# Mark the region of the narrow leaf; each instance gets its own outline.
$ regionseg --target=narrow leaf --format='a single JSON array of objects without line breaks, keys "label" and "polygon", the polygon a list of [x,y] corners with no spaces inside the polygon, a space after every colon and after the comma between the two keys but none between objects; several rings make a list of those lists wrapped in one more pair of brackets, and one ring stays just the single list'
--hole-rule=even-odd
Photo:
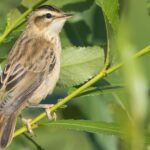
[{"label": "narrow leaf", "polygon": [[119,4],[118,0],[96,0],[97,5],[101,7],[103,12],[107,19],[109,23],[112,27],[112,28],[115,32],[118,28],[119,20]]},{"label": "narrow leaf", "polygon": [[[123,132],[121,126],[120,127],[117,123],[109,122],[96,121],[84,120],[59,120],[61,121],[57,121],[45,123],[39,124],[39,126],[48,126],[52,128],[57,128],[69,130],[81,131],[86,132],[100,134],[111,135],[120,136],[122,138],[127,138],[127,133]],[[150,144],[150,135],[146,134],[144,138],[145,144]]]},{"label": "narrow leaf", "polygon": [[147,5],[148,13],[150,16],[150,0],[147,0]]},{"label": "narrow leaf", "polygon": [[119,23],[119,4],[118,0],[96,0],[97,5],[100,6],[103,12],[106,26],[107,32],[107,46],[106,59],[106,63],[107,67],[112,61],[112,57],[111,59],[110,56],[113,56],[115,53],[116,52],[112,53],[115,48],[116,50],[116,39]]},{"label": "narrow leaf", "polygon": [[21,4],[26,7],[28,8],[32,8],[35,4],[36,3],[42,0],[22,0]]},{"label": "narrow leaf", "polygon": [[[45,3],[51,5],[53,5],[58,7],[62,7],[67,4],[75,3],[80,2],[85,2],[88,0],[67,0],[63,1],[57,0],[49,0],[51,1],[46,0],[49,1]],[[29,8],[33,7],[35,4],[36,3],[42,1],[40,0],[22,0],[22,3],[21,4],[26,7]]]},{"label": "narrow leaf", "polygon": [[119,126],[117,124],[113,123],[101,122],[97,121],[97,122],[86,120],[60,120],[62,121],[57,121],[49,123],[43,123],[39,125],[43,126],[47,126],[57,128],[61,128],[71,130],[83,131],[93,133],[98,133],[102,134],[101,133],[109,135],[118,135],[122,134],[122,133]]},{"label": "narrow leaf", "polygon": [[124,86],[120,85],[107,85],[109,86],[95,87],[91,87],[87,89],[87,90],[83,92],[79,95],[77,97],[92,96],[94,96],[102,94],[108,94],[112,93],[117,92],[124,89]]},{"label": "narrow leaf", "polygon": [[87,0],[67,0],[59,2],[61,1],[59,0],[52,0],[47,3],[49,4],[56,5],[60,7],[61,7],[65,5],[78,3],[87,2]]}]

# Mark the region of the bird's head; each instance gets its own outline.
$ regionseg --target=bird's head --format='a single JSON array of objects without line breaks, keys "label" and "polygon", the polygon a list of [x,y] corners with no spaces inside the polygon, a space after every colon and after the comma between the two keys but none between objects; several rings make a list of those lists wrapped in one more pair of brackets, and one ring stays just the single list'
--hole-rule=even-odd
[{"label": "bird's head", "polygon": [[61,30],[63,26],[67,19],[68,19],[72,16],[71,14],[67,14],[61,10],[53,6],[48,5],[44,5],[42,6],[41,6],[36,9],[29,15],[28,20],[28,27],[30,28],[34,28],[32,27],[36,28],[36,31],[42,32],[46,32],[52,34],[58,34]]}]

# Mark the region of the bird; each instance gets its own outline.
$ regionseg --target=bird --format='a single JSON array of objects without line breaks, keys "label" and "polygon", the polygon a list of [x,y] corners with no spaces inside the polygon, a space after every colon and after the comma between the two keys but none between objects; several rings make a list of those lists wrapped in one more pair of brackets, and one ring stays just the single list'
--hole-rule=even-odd
[{"label": "bird", "polygon": [[48,5],[42,5],[35,9],[28,15],[24,32],[20,36],[8,54],[7,63],[0,78],[0,149],[5,149],[11,143],[13,135],[15,129],[17,116],[21,113],[22,110],[29,106],[35,106],[39,104],[47,95],[52,94],[53,90],[54,89],[59,78],[60,70],[61,44],[60,37],[60,33],[65,23],[72,15],[64,12],[64,11],[54,6]]}]

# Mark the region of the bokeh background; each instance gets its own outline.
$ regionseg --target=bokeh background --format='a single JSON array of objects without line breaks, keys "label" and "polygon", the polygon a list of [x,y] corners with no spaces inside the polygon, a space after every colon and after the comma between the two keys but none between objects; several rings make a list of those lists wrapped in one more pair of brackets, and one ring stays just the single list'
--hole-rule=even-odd
[{"label": "bokeh background", "polygon": [[[74,3],[69,4],[69,0],[64,0],[62,6],[60,1],[56,1],[56,5],[53,0],[52,3],[66,11],[76,12],[74,18],[65,24],[64,28],[61,34],[62,47],[64,48],[70,46],[91,46],[96,45],[106,48],[107,40],[105,23],[102,11],[95,3],[93,0],[88,0],[84,2],[79,1]],[[74,131],[55,128],[43,127],[35,130],[35,136],[31,137],[42,147],[38,149],[51,150],[98,150],[119,150],[123,149],[122,143],[122,139],[118,139],[118,137],[111,135],[110,136],[103,134],[94,134],[83,132]],[[110,122],[116,120],[120,117],[118,114],[120,110],[117,105],[119,105],[118,99],[124,99],[123,102],[130,98],[124,95],[124,93],[118,92],[115,94],[105,94],[91,97],[77,98],[70,102],[65,109],[59,109],[57,112],[58,119],[83,119]],[[122,44],[128,43],[127,47],[132,47],[133,53],[149,45],[150,41],[150,18],[148,10],[148,1],[144,0],[130,0],[128,1],[120,1],[120,14],[123,14],[121,19],[122,21],[122,27],[121,32],[125,33],[126,40]],[[21,4],[21,0],[0,0],[0,33],[3,32],[6,25],[6,17],[10,10],[16,7],[23,12],[25,8],[19,4]],[[39,148],[34,144],[24,136],[26,135],[20,135],[14,139],[8,150],[36,150]],[[144,82],[146,82],[149,87],[150,79],[150,56],[145,56],[139,60],[140,71],[138,70],[142,75]],[[65,97],[68,89],[56,87],[55,92],[42,103],[56,103],[57,99],[60,98]],[[6,56],[14,43],[24,28],[25,27],[21,27],[18,31],[8,42],[0,45],[0,48]],[[108,81],[115,84],[119,84],[126,81],[126,76],[124,80],[124,77],[118,71],[104,78]],[[32,118],[44,110],[27,109],[23,112],[23,116],[27,118]],[[147,129],[149,127],[149,108],[146,112],[147,116],[143,124]],[[149,103],[143,104],[149,106]],[[50,0],[47,2],[51,4]],[[118,53],[115,50],[114,53]],[[136,106],[136,103],[132,104]],[[42,121],[47,121],[46,119]],[[121,36],[122,40],[124,40]],[[122,46],[120,43],[120,47]],[[18,126],[20,126],[20,122]]]}]

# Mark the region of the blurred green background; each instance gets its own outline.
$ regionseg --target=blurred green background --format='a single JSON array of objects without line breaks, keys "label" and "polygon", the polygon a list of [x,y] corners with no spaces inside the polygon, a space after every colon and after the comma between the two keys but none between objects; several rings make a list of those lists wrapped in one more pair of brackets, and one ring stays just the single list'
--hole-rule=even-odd
[{"label": "blurred green background", "polygon": [[[64,0],[63,2],[57,1],[52,3],[66,11],[73,11],[75,14],[74,18],[70,21],[66,23],[61,35],[62,47],[64,48],[68,46],[90,46],[97,45],[102,47],[106,47],[107,41],[106,30],[105,23],[102,11],[95,3],[93,0],[89,0],[74,2],[70,4],[68,0]],[[123,149],[122,143],[122,139],[112,135],[96,134],[53,128],[43,127],[45,128],[39,128],[35,130],[35,135],[33,138],[44,150],[112,150],[119,150]],[[128,99],[124,95],[124,93],[118,92],[115,94],[107,94],[90,97],[81,98],[77,98],[72,101],[68,104],[68,107],[64,109],[60,109],[57,111],[58,119],[82,119],[103,121],[110,122],[116,120],[116,116],[119,116],[118,111],[120,103],[119,105],[118,99]],[[134,49],[139,50],[147,46],[150,42],[150,17],[148,11],[148,4],[146,0],[130,0],[128,1],[120,1],[120,14],[124,13],[122,12],[124,7],[126,14],[122,16],[121,20],[125,23],[125,32],[128,32],[129,40],[129,44],[133,47],[133,52],[135,52]],[[6,17],[10,10],[17,7],[19,10],[23,11],[26,9],[22,6],[20,6],[21,0],[0,0],[0,32],[3,32],[6,25]],[[36,150],[37,148],[34,144],[23,135],[21,135],[14,139],[8,150]],[[148,85],[149,85],[150,81],[150,71],[149,67],[150,57],[148,55],[140,59],[140,64],[142,73]],[[8,52],[24,28],[25,27],[21,27],[15,35],[9,40],[5,43],[0,45],[0,49],[7,55]],[[59,88],[57,87],[53,95],[47,98],[43,103],[56,103],[56,99],[64,97],[67,93],[67,89]],[[106,80],[112,83],[117,84],[122,83],[123,78],[118,71],[106,77]],[[33,117],[42,112],[42,110],[28,109],[23,112],[23,115],[27,117]],[[149,124],[149,118],[147,117],[144,123],[144,127],[148,128]],[[51,4],[51,1],[49,0],[47,4]],[[149,111],[147,111],[147,116],[149,116]],[[120,100],[124,102],[126,100]],[[63,3],[63,6],[60,4]]]}]

